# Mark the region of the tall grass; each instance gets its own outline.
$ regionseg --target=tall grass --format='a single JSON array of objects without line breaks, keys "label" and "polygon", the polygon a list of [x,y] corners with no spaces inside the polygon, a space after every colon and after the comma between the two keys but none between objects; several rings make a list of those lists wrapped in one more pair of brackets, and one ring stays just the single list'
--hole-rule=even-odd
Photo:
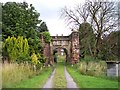
[{"label": "tall grass", "polygon": [[32,68],[32,66],[28,64],[17,64],[13,63],[15,64],[3,64],[2,67],[2,86],[3,88],[10,87],[10,86],[15,84],[23,80],[33,77],[36,73]]},{"label": "tall grass", "polygon": [[106,65],[103,65],[106,63],[100,62],[95,62],[91,61],[89,62],[81,61],[83,62],[80,62],[77,64],[77,68],[80,73],[84,75],[97,76],[102,76],[106,74]]},{"label": "tall grass", "polygon": [[76,67],[79,72],[84,75],[97,76],[105,76],[106,74],[107,66],[106,62],[99,59],[95,59],[94,57],[86,55],[82,60],[81,58],[81,60],[77,65]]}]

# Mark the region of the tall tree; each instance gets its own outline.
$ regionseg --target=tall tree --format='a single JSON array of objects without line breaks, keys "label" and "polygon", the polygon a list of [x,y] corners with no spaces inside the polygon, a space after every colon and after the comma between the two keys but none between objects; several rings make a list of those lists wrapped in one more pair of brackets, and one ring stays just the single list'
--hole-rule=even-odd
[{"label": "tall tree", "polygon": [[3,26],[2,24],[3,28],[2,26],[3,39],[5,39],[9,36],[19,36],[17,35],[23,36],[28,38],[30,33],[31,35],[32,33],[35,34],[36,26],[39,22],[40,23],[41,20],[38,20],[39,15],[40,15],[35,9],[32,5],[31,3],[29,8],[29,6],[26,2],[20,3],[12,2],[9,2],[5,3],[2,7],[2,18],[3,16],[2,22]]},{"label": "tall tree", "polygon": [[[101,50],[100,50],[100,53],[103,53],[104,55],[102,57],[105,58],[106,60],[119,60],[120,57],[119,54],[120,54],[120,47],[119,47],[119,36],[120,36],[120,31],[114,31],[112,32],[108,35],[106,37],[104,37],[102,41],[104,41],[104,43],[102,43],[102,47],[100,48]],[[106,55],[106,56],[105,56]]]},{"label": "tall tree", "polygon": [[85,52],[85,54],[89,54],[89,55],[93,56],[93,51],[95,39],[95,35],[93,31],[92,26],[88,23],[82,23],[80,26],[79,30],[80,34],[80,47],[81,51],[80,49],[81,53]]},{"label": "tall tree", "polygon": [[[118,18],[117,9],[117,4],[113,2],[105,2],[97,1],[99,2],[91,1],[87,0],[83,6],[79,5],[76,7],[72,9],[70,9],[66,7],[62,9],[62,15],[68,23],[68,25],[72,26],[71,25],[71,24],[74,25],[78,29],[81,23],[83,22],[87,22],[91,24],[96,37],[94,38],[96,39],[94,45],[94,57],[98,57],[97,56],[99,52],[99,48],[101,43],[102,35],[103,37],[104,33],[108,32],[108,33],[116,29],[117,23]],[[80,31],[81,33],[83,32],[81,31]],[[73,26],[71,27],[74,28]]]},{"label": "tall tree", "polygon": [[[38,19],[40,15],[35,9],[32,4],[28,5],[26,2],[20,3],[12,2],[8,2],[2,5],[2,18],[3,16],[2,23],[2,31],[3,41],[5,41],[5,39],[9,36],[15,36],[13,37],[21,36],[26,37],[28,40],[28,42],[30,46],[30,54],[35,53],[40,53],[41,47],[42,49],[39,37],[39,34],[36,29],[38,27],[37,25],[43,20],[40,20]],[[44,24],[43,26],[39,26],[39,28],[42,28],[46,26]],[[41,30],[41,32],[43,31],[45,30]]]},{"label": "tall tree", "polygon": [[88,1],[86,5],[88,8],[87,10],[89,11],[92,25],[95,33],[96,33],[96,40],[94,46],[95,46],[94,53],[95,58],[98,54],[99,52],[99,47],[101,43],[101,41],[100,43],[103,34],[105,34],[105,32],[110,32],[111,30],[115,30],[115,29],[117,25],[117,21],[118,17],[117,14],[118,16],[117,11],[117,5],[113,2],[103,2],[97,1],[99,2],[94,2]]}]

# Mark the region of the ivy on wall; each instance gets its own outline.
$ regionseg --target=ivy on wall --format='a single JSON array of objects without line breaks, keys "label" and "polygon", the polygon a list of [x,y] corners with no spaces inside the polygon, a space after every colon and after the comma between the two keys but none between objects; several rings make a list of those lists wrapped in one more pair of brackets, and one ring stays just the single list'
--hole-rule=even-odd
[{"label": "ivy on wall", "polygon": [[42,33],[45,40],[45,43],[50,43],[51,41],[51,37],[49,32],[46,31]]}]

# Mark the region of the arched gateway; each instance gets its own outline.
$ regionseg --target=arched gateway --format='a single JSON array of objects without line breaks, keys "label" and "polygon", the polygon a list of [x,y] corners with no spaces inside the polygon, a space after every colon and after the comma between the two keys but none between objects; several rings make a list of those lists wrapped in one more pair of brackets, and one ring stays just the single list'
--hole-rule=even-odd
[{"label": "arched gateway", "polygon": [[42,40],[43,45],[44,43],[44,48],[43,53],[47,58],[48,61],[53,61],[53,54],[55,49],[60,50],[62,49],[66,51],[67,61],[69,61],[74,64],[75,63],[77,63],[80,57],[79,58],[80,53],[79,44],[79,32],[75,31],[73,32],[68,36],[50,36],[52,37],[52,41],[49,43],[45,43],[43,37]]}]

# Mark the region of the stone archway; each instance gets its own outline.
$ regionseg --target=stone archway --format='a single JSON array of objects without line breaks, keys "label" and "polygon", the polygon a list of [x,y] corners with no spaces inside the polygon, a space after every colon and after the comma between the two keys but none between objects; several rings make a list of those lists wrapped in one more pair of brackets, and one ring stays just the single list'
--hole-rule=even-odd
[{"label": "stone archway", "polygon": [[63,48],[67,49],[68,53],[67,51],[68,55],[67,56],[67,61],[71,62],[73,64],[78,62],[80,57],[79,58],[80,54],[80,50],[79,47],[80,47],[79,43],[80,45],[79,40],[79,32],[75,31],[73,32],[68,36],[51,36],[52,38],[51,43],[45,44],[43,39],[42,37],[42,41],[44,45],[44,47],[43,54],[47,57],[48,57],[49,60],[53,60],[53,56],[52,53],[53,55],[53,50],[56,48]]},{"label": "stone archway", "polygon": [[66,48],[61,47],[57,47],[53,49],[52,54],[53,58],[55,57],[53,56],[57,53],[59,56],[63,56],[64,58],[64,62],[67,62],[69,56],[68,51]]}]

